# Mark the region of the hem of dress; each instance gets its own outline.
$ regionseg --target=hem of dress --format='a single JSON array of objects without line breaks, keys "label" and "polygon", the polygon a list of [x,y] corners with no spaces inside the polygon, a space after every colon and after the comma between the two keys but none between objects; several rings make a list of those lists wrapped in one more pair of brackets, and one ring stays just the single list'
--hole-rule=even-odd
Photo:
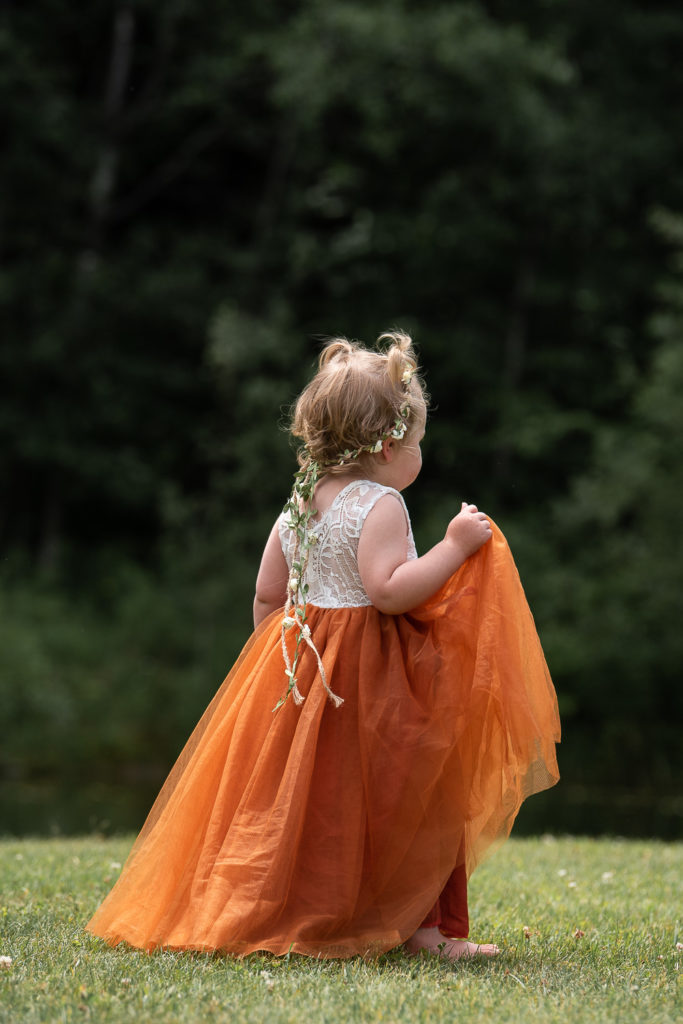
[{"label": "hem of dress", "polygon": [[370,940],[366,943],[318,945],[311,943],[293,941],[289,944],[273,941],[235,943],[222,946],[216,946],[206,943],[166,943],[160,942],[136,943],[114,933],[99,933],[86,926],[85,931],[112,947],[122,946],[132,951],[136,950],[152,955],[166,953],[196,953],[241,959],[253,955],[268,955],[280,958],[294,954],[320,960],[347,959],[358,957],[365,959],[374,959],[401,947],[410,935],[403,938],[395,934],[383,940],[379,939]]}]

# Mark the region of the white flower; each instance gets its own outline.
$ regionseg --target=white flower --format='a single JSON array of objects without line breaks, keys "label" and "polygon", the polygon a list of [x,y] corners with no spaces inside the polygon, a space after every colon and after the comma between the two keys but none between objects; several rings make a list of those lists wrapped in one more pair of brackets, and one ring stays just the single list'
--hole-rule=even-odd
[{"label": "white flower", "polygon": [[296,624],[296,619],[290,616],[286,616],[283,620],[283,625],[286,630]]},{"label": "white flower", "polygon": [[409,368],[404,371],[401,379],[403,384],[409,384],[411,381],[414,372],[415,371]]},{"label": "white flower", "polygon": [[406,433],[407,425],[405,422],[401,422],[399,426],[398,424],[391,432],[391,436],[397,439],[402,439]]},{"label": "white flower", "polygon": [[296,575],[292,575],[289,581],[289,588],[294,592],[296,592],[299,586],[299,579]]},{"label": "white flower", "polygon": [[12,965],[13,961],[11,957],[3,955],[4,956],[0,956],[0,969],[10,969]]},{"label": "white flower", "polygon": [[369,448],[370,453],[379,453],[382,449],[383,442],[381,438],[372,445]]},{"label": "white flower", "polygon": [[310,545],[315,545],[319,539],[317,533],[313,532],[311,532],[308,536],[308,540]]},{"label": "white flower", "polygon": [[301,630],[302,636],[306,639],[310,638],[311,634],[310,628],[308,624],[304,624]]}]

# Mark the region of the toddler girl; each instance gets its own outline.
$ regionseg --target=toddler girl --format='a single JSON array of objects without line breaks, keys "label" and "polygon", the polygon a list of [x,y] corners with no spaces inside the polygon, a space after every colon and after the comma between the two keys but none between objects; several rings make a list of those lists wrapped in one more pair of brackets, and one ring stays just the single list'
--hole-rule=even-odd
[{"label": "toddler girl", "polygon": [[326,344],[317,374],[296,403],[291,433],[301,441],[295,488],[266,545],[256,585],[254,633],[191,736],[147,819],[118,882],[87,927],[114,945],[123,940],[142,949],[169,948],[342,957],[386,951],[401,944],[412,954],[424,948],[452,957],[497,953],[497,946],[469,943],[466,879],[490,848],[507,837],[523,798],[558,781],[555,746],[560,730],[555,694],[514,563],[500,531],[473,505],[463,504],[438,544],[418,559],[402,492],[419,474],[427,405],[409,336],[398,332],[381,336],[386,350],[376,353],[341,338]]}]

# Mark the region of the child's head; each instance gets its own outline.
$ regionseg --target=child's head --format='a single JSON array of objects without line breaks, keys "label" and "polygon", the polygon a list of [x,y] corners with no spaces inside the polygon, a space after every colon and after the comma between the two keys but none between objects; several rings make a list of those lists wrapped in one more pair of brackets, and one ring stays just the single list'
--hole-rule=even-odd
[{"label": "child's head", "polygon": [[373,456],[366,450],[391,432],[398,419],[407,423],[402,444],[423,431],[426,418],[427,396],[422,382],[416,372],[417,365],[411,339],[406,333],[396,331],[383,334],[378,340],[383,350],[372,351],[357,343],[340,337],[329,341],[321,353],[318,372],[301,394],[295,406],[291,432],[304,443],[298,454],[301,466],[312,460],[328,472],[343,471],[349,463],[339,464],[344,452],[361,452],[356,461],[361,465]]}]

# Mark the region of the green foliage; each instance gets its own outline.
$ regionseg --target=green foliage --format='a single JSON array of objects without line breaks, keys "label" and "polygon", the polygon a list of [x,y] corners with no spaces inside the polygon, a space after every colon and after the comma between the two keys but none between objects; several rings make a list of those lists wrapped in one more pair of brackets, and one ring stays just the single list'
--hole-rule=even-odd
[{"label": "green foliage", "polygon": [[1,843],[3,869],[0,885],[0,956],[11,957],[11,964],[0,971],[0,1019],[25,1022],[82,1020],[192,1023],[208,1019],[241,1024],[267,1018],[277,1024],[302,1020],[436,1022],[465,1018],[488,1024],[532,1018],[540,1024],[600,1024],[604,1022],[670,1024],[680,1019],[680,926],[675,914],[682,864],[681,846],[652,843],[512,840],[474,875],[470,890],[474,938],[493,939],[503,948],[497,961],[471,960],[450,964],[433,957],[409,960],[399,949],[372,961],[318,961],[295,956],[280,958],[254,955],[241,960],[201,954],[146,954],[108,947],[82,931],[86,921],[115,880],[130,842],[90,840]]},{"label": "green foliage", "polygon": [[[604,54],[604,16],[582,4],[490,5],[431,2],[414,11],[399,0],[374,5],[306,0],[238,12],[215,5],[92,4],[85,19],[46,0],[29,8],[6,7],[0,21],[1,85],[12,129],[0,194],[4,233],[0,255],[4,345],[0,363],[7,391],[0,418],[1,470],[9,494],[2,543],[31,551],[45,567],[69,568],[69,552],[116,539],[138,558],[149,556],[164,526],[163,497],[170,490],[201,503],[210,499],[215,476],[233,473],[227,433],[207,451],[206,439],[224,420],[212,362],[204,360],[213,329],[228,308],[241,324],[276,335],[283,350],[275,383],[289,380],[289,401],[312,354],[299,338],[338,331],[370,338],[399,319],[419,333],[439,415],[434,424],[432,493],[456,471],[466,487],[505,507],[526,506],[542,478],[549,494],[561,490],[586,454],[585,421],[577,422],[577,407],[619,415],[630,393],[616,369],[629,361],[643,367],[642,328],[650,311],[661,253],[648,219],[655,200],[676,210],[683,200],[673,94],[680,72],[676,63],[658,72],[658,52],[681,36],[681,16],[627,4],[608,34],[619,43]],[[232,476],[230,501],[247,501],[256,477],[267,478],[266,395],[281,396],[268,371],[258,420],[236,424],[260,454],[251,473]],[[563,464],[516,426],[526,409],[562,430]]]},{"label": "green foliage", "polygon": [[[147,783],[139,815],[145,809],[192,728],[248,636],[256,561],[243,548],[239,534],[227,531],[208,547],[202,538],[183,535],[183,551],[169,543],[163,568],[153,576],[132,565],[100,559],[97,587],[90,587],[87,600],[67,596],[49,584],[6,585],[0,594],[0,700],[3,741],[2,762],[7,778],[17,783],[57,783],[72,790],[94,781],[112,786],[124,783],[132,789],[141,781]],[[42,820],[15,825],[5,818],[4,827],[40,829]],[[52,821],[60,826],[60,814],[56,807]],[[105,805],[99,817],[110,814]],[[61,827],[70,827],[68,815]]]},{"label": "green foliage", "polygon": [[[536,608],[551,664],[565,689],[565,731],[579,733],[585,763],[572,765],[573,779],[589,780],[597,770],[604,782],[613,783],[633,772],[632,788],[674,794],[679,790],[678,751],[683,710],[679,681],[683,639],[672,618],[680,592],[683,564],[683,545],[676,524],[683,484],[680,450],[683,428],[680,394],[683,387],[683,283],[680,253],[672,262],[678,273],[663,287],[661,309],[653,318],[651,331],[658,344],[647,369],[639,376],[628,416],[620,423],[604,423],[595,428],[593,456],[585,472],[576,477],[568,496],[555,504],[552,527],[530,556],[537,560]],[[676,229],[678,245],[683,237],[679,219],[665,216],[664,223]],[[539,559],[547,559],[548,571],[542,574]],[[680,820],[682,809],[679,802],[674,816]]]}]

